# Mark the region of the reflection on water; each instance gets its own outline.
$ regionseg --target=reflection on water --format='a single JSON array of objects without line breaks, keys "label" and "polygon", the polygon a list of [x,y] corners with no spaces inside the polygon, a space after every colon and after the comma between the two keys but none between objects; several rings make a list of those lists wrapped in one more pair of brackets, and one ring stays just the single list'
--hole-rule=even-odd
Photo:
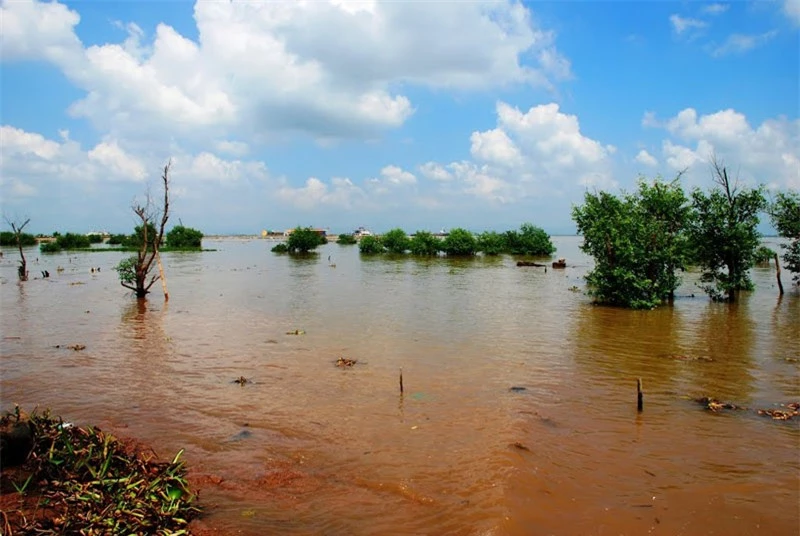
[{"label": "reflection on water", "polygon": [[[216,252],[164,254],[171,300],[164,304],[157,290],[145,304],[128,298],[112,270],[121,253],[42,256],[40,264],[52,277],[17,285],[11,253],[0,264],[2,315],[0,378],[3,406],[42,404],[78,422],[93,423],[148,441],[165,457],[183,447],[210,510],[208,523],[243,534],[542,534],[745,533],[796,534],[798,529],[798,422],[776,423],[751,411],[715,415],[702,410],[690,398],[706,395],[754,408],[800,399],[800,300],[795,289],[779,301],[771,269],[753,270],[758,289],[733,306],[712,303],[694,287],[697,275],[689,273],[674,306],[643,312],[593,306],[584,293],[574,291],[591,262],[579,253],[577,237],[559,237],[557,255],[568,258],[567,270],[519,267],[508,257],[469,260],[361,257],[356,248],[330,244],[307,258],[271,254],[269,241],[210,240]],[[645,382],[645,411],[635,412],[635,379]],[[351,370],[333,366],[338,356],[359,360]],[[401,397],[397,377],[402,367],[406,392]],[[64,348],[76,342],[87,346],[80,353]],[[252,380],[243,387],[232,382],[240,375]]]}]

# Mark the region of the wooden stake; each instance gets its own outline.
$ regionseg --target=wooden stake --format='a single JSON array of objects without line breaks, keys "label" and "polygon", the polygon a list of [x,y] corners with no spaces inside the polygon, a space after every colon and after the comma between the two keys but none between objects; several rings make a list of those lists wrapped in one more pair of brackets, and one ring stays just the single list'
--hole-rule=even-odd
[{"label": "wooden stake", "polygon": [[642,381],[639,377],[639,379],[637,379],[637,408],[638,412],[642,412],[643,410],[643,398],[642,385]]},{"label": "wooden stake", "polygon": [[403,378],[402,368],[400,368],[399,380],[400,392],[402,395],[404,391]]},{"label": "wooden stake", "polygon": [[162,262],[161,263],[160,255],[157,250],[156,256],[160,274],[160,278],[162,282],[162,286],[165,298],[165,301],[168,301],[169,297],[168,293],[167,288],[166,280]]},{"label": "wooden stake", "polygon": [[779,262],[779,258],[777,253],[775,252],[774,257],[776,265],[776,269],[777,273],[776,272],[777,281],[779,289],[779,295],[784,295],[784,290],[781,279],[781,270]]}]

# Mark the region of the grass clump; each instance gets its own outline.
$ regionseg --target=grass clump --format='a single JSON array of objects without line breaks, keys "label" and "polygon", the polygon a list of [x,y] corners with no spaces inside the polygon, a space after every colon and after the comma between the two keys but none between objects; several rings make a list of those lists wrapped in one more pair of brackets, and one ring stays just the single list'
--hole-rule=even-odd
[{"label": "grass clump", "polygon": [[26,418],[32,431],[33,448],[23,465],[16,469],[3,468],[3,493],[10,489],[20,495],[21,507],[3,520],[10,533],[35,534],[131,534],[175,535],[188,534],[187,524],[201,512],[193,503],[196,497],[189,489],[181,451],[169,462],[156,461],[154,454],[147,454],[94,427],[74,427],[50,415],[49,411],[27,417],[18,409],[2,418],[3,425]]}]

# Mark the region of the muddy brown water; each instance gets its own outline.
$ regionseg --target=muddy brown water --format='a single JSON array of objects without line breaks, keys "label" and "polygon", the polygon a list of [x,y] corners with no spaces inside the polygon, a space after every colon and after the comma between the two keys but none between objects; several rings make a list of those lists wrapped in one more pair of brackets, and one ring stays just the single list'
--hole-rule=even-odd
[{"label": "muddy brown water", "polygon": [[[568,269],[516,268],[514,259],[435,260],[360,258],[357,248],[329,244],[310,260],[270,254],[271,241],[236,239],[204,241],[218,252],[164,254],[171,300],[165,304],[158,284],[145,306],[125,294],[112,269],[122,253],[43,255],[29,251],[31,276],[48,269],[52,277],[16,283],[14,250],[7,249],[1,267],[0,393],[3,407],[43,405],[78,423],[92,424],[142,439],[166,458],[182,447],[195,475],[202,476],[207,525],[239,534],[500,534],[797,534],[800,529],[800,427],[797,420],[779,423],[749,411],[707,412],[689,399],[705,395],[757,409],[800,400],[800,298],[794,289],[778,301],[772,268],[754,269],[757,289],[732,306],[712,303],[694,286],[696,274],[688,274],[674,305],[645,313],[594,306],[579,288],[590,261],[579,252],[577,237],[554,237],[559,256],[568,258]],[[636,414],[635,378],[644,380],[644,413]],[[352,368],[335,367],[338,356],[358,360]],[[398,374],[402,366],[406,393],[399,395]],[[87,346],[82,352],[63,348],[74,343]],[[251,381],[242,386],[232,382],[241,375]]]}]

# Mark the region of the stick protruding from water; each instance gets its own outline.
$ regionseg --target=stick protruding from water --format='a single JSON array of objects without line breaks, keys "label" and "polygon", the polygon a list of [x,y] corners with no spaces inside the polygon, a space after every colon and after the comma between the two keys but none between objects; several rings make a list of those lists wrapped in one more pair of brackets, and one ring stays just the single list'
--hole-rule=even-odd
[{"label": "stick protruding from water", "polygon": [[399,379],[399,383],[400,391],[401,395],[402,395],[404,391],[403,378],[403,373],[402,368],[400,368]]},{"label": "stick protruding from water", "polygon": [[643,400],[642,381],[640,377],[638,380],[637,378],[637,408],[638,412],[642,412],[643,410]]}]

